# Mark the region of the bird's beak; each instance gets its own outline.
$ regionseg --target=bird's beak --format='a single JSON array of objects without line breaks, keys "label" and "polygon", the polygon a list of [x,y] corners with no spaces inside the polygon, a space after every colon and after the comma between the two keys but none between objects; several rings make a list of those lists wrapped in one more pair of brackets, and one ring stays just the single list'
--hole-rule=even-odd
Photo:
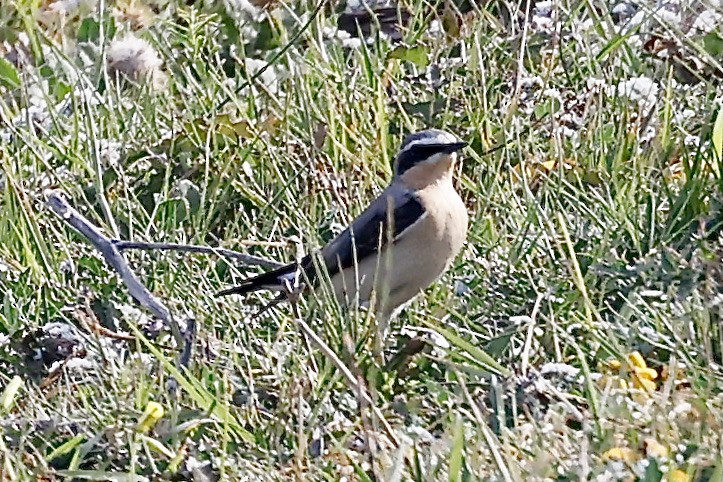
[{"label": "bird's beak", "polygon": [[459,141],[461,142],[452,143],[445,145],[443,152],[450,154],[458,151],[462,149],[468,145],[468,143],[463,141]]}]

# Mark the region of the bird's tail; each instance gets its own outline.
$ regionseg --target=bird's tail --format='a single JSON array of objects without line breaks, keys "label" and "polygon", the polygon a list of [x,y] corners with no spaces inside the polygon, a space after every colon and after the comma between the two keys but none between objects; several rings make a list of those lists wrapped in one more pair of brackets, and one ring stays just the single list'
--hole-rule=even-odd
[{"label": "bird's tail", "polygon": [[228,289],[223,290],[215,294],[216,297],[234,294],[244,294],[262,290],[281,290],[285,289],[285,280],[292,280],[298,268],[297,263],[293,263],[245,280],[238,285]]}]

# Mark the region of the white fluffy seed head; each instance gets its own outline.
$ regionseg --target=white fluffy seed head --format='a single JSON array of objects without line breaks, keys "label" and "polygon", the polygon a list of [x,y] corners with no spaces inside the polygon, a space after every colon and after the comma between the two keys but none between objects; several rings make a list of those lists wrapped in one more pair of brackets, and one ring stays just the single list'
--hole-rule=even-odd
[{"label": "white fluffy seed head", "polygon": [[124,76],[132,81],[136,81],[148,78],[157,80],[161,75],[160,69],[162,62],[154,48],[145,40],[130,34],[123,37],[118,39],[114,39],[109,45],[106,53],[109,72],[112,76]]}]

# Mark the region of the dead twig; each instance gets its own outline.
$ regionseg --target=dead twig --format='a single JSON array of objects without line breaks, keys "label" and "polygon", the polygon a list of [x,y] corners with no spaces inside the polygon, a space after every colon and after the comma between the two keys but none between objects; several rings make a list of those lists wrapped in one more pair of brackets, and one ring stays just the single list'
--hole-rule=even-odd
[{"label": "dead twig", "polygon": [[180,365],[185,367],[189,366],[192,354],[192,350],[196,336],[197,331],[197,327],[196,320],[192,318],[186,319],[186,329],[184,332],[184,347],[180,355],[179,360]]},{"label": "dead twig", "polygon": [[86,305],[85,310],[78,308],[73,311],[73,316],[79,323],[83,329],[90,333],[95,335],[122,341],[136,341],[135,337],[126,333],[116,332],[101,325],[97,318],[90,308]]},{"label": "dead twig", "polygon": [[[226,249],[173,243],[151,243],[113,239],[105,235],[102,230],[79,212],[70,204],[61,191],[48,192],[47,199],[47,206],[64,221],[86,238],[102,255],[108,265],[117,272],[133,298],[170,328],[177,346],[181,350],[177,357],[177,366],[187,368],[191,362],[192,348],[196,333],[196,322],[192,319],[186,320],[186,330],[182,333],[178,323],[164,303],[152,294],[138,278],[121,252],[131,249],[179,251],[219,255],[235,259],[247,265],[258,265],[276,269],[282,264],[259,257]],[[115,333],[102,332],[103,335],[128,340],[127,336]],[[175,391],[176,381],[172,379],[169,382],[171,391]],[[91,322],[87,327],[95,332],[99,327]]]},{"label": "dead twig", "polygon": [[260,257],[223,248],[173,243],[141,242],[137,241],[115,240],[110,240],[117,250],[121,252],[125,250],[135,249],[138,250],[160,250],[177,251],[217,255],[237,260],[245,265],[252,266],[261,266],[273,269],[283,266],[283,263],[279,263],[275,261]]},{"label": "dead twig", "polygon": [[141,282],[131,268],[114,241],[102,233],[101,229],[94,224],[74,208],[70,204],[60,191],[55,190],[48,193],[47,204],[50,209],[87,239],[103,256],[107,264],[117,272],[133,298],[154,315],[164,322],[170,329],[179,347],[184,346],[185,340],[177,322],[169,310],[161,300],[155,297]]},{"label": "dead twig", "polygon": [[[78,307],[72,312],[73,316],[79,323],[81,327],[89,333],[99,337],[103,337],[121,341],[132,342],[139,342],[138,338],[125,332],[117,332],[107,328],[102,325],[93,311],[87,299],[84,308]],[[155,344],[159,349],[173,350],[173,347],[165,344]]]}]

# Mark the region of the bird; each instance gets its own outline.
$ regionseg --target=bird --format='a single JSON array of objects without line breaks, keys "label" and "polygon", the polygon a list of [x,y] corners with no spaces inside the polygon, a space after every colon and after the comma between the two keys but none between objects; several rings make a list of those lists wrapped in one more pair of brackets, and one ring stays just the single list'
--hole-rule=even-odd
[{"label": "bird", "polygon": [[219,292],[217,296],[251,293],[260,290],[280,290],[279,300],[285,298],[291,286],[297,285],[301,275],[310,285],[318,285],[327,276],[336,299],[343,305],[357,304],[372,309],[376,315],[388,320],[394,317],[403,307],[434,282],[445,272],[462,249],[466,239],[468,224],[468,213],[464,203],[454,186],[452,176],[458,153],[468,144],[451,133],[438,129],[428,129],[406,135],[393,164],[393,177],[388,187],[342,232],[315,254],[308,254],[298,261],[247,279],[236,286]]}]

